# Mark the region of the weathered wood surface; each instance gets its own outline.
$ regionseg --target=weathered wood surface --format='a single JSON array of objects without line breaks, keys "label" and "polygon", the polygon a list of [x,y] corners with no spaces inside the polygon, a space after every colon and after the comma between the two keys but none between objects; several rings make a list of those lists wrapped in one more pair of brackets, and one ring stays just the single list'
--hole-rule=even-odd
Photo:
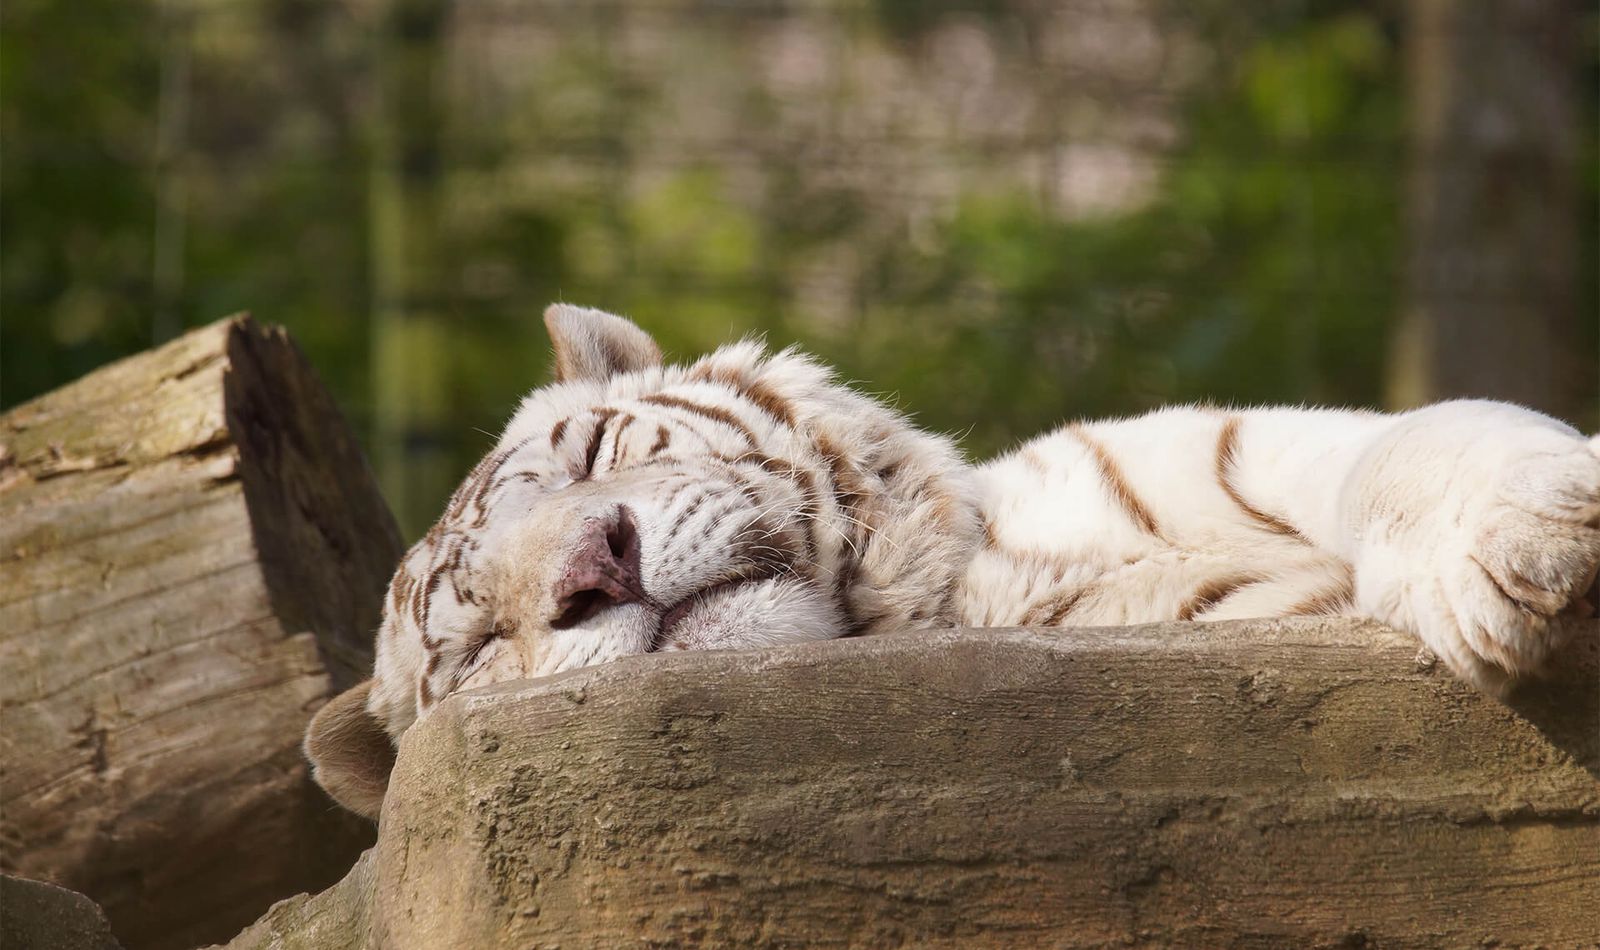
[{"label": "weathered wood surface", "polygon": [[103,904],[119,937],[130,947],[184,947],[233,934],[278,898],[336,880],[370,838],[370,832],[335,809],[309,780],[298,747],[305,723],[326,698],[365,674],[388,574],[401,553],[401,541],[359,450],[327,393],[284,333],[237,317],[104,369],[0,416],[0,702],[4,867],[83,892]]},{"label": "weathered wood surface", "polygon": [[0,874],[0,946],[8,950],[122,950],[112,934],[103,911],[92,901],[80,894],[48,883]]},{"label": "weathered wood surface", "polygon": [[[650,656],[452,697],[404,737],[373,856],[365,946],[387,948],[600,946],[833,947],[1223,947],[1587,945],[1600,935],[1600,724],[1595,624],[1563,660],[1563,673],[1506,708],[1420,660],[1414,640],[1372,624],[1323,620],[1052,631],[957,631],[818,643],[765,651]],[[271,940],[247,934],[233,948],[329,947],[279,926]]]}]

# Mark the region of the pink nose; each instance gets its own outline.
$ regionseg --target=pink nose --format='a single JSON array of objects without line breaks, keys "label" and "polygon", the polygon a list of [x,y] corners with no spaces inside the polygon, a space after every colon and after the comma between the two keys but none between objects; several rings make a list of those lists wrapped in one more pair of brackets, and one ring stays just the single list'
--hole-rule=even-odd
[{"label": "pink nose", "polygon": [[640,573],[640,542],[632,512],[625,506],[620,506],[608,515],[589,519],[584,523],[579,540],[556,585],[556,616],[550,623],[554,629],[564,629],[582,622],[607,607],[631,603],[647,603],[651,600],[644,590]]}]

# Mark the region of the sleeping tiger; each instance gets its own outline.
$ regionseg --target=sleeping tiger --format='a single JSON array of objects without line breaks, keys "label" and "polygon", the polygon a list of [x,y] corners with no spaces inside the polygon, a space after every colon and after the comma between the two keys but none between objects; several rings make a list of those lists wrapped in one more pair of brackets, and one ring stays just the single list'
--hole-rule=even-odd
[{"label": "sleeping tiger", "polygon": [[769,355],[756,341],[730,344],[687,366],[665,366],[655,341],[625,318],[559,303],[544,314],[555,352],[556,381],[526,396],[493,451],[472,470],[428,535],[411,549],[393,577],[377,639],[374,678],[332,701],[312,722],[306,744],[318,780],[343,805],[372,816],[382,801],[395,739],[450,693],[514,678],[538,676],[652,651],[760,646],[938,626],[1066,626],[1323,614],[1369,617],[1413,632],[1456,673],[1490,692],[1537,671],[1563,638],[1558,614],[1591,609],[1582,597],[1600,564],[1600,443],[1548,417],[1501,402],[1455,401],[1395,415],[1349,410],[1174,408],[1123,420],[1066,425],[980,467],[967,464],[949,439],[917,429],[901,414],[836,382],[825,367],[792,349]]}]

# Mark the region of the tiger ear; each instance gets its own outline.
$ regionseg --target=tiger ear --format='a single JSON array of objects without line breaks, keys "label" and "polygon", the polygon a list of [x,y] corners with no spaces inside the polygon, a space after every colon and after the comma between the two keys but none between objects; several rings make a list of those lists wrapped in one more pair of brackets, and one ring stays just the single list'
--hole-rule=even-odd
[{"label": "tiger ear", "polygon": [[303,744],[305,754],[312,764],[314,780],[339,804],[366,817],[376,819],[380,811],[395,758],[395,748],[382,722],[368,710],[367,703],[374,680],[368,679],[331,700],[311,719]]},{"label": "tiger ear", "polygon": [[604,380],[618,374],[662,365],[662,357],[659,347],[645,331],[624,318],[594,309],[559,303],[546,308],[544,320],[554,346],[556,380],[560,382],[579,380]]}]

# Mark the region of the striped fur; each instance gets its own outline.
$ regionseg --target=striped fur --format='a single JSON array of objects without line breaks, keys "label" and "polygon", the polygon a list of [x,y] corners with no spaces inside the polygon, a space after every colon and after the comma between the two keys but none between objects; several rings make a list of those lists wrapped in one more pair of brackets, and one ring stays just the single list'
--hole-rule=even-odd
[{"label": "striped fur", "polygon": [[[835,382],[821,365],[790,349],[773,355],[754,342],[733,343],[688,366],[664,366],[649,336],[620,318],[560,305],[548,313],[561,379],[526,397],[493,451],[467,476],[432,531],[407,554],[390,587],[368,707],[394,737],[452,691],[657,650],[747,646],[953,624],[1050,626],[1263,616],[1360,614],[1413,630],[1455,669],[1486,687],[1535,669],[1560,639],[1551,617],[1587,585],[1600,558],[1600,462],[1591,444],[1552,419],[1494,403],[1453,403],[1398,416],[1343,411],[1170,409],[1135,419],[1070,425],[980,467],[966,465],[947,439],[917,430],[900,414]],[[587,522],[624,504],[637,527],[644,598],[563,622],[553,590]]]}]

